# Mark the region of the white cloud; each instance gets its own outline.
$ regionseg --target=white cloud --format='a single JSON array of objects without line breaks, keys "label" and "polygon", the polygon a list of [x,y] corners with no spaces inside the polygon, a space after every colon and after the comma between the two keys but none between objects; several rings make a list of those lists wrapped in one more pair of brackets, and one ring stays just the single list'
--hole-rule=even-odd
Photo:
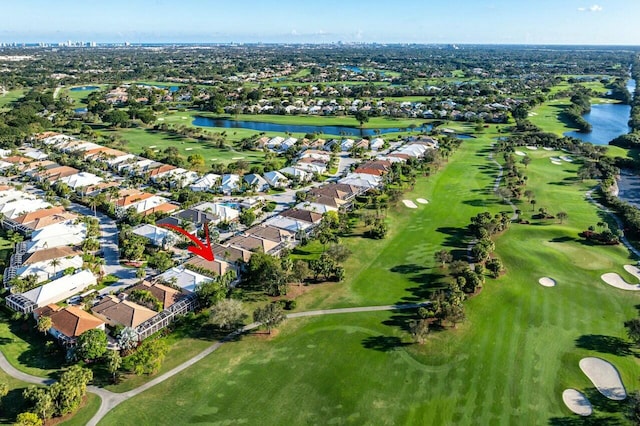
[{"label": "white cloud", "polygon": [[599,5],[595,4],[589,7],[579,7],[577,10],[581,12],[601,12],[603,9],[603,7]]}]

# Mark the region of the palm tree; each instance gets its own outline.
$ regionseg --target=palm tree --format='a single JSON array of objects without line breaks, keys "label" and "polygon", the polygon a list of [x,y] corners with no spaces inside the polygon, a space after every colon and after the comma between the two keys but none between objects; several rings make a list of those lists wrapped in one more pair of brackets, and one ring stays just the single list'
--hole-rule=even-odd
[{"label": "palm tree", "polygon": [[39,331],[46,335],[49,330],[52,326],[52,321],[51,317],[43,315],[41,315],[38,319],[36,327]]},{"label": "palm tree", "polygon": [[56,274],[56,268],[61,265],[61,260],[58,258],[54,258],[56,259],[52,259],[49,263],[50,266],[53,267],[53,275],[55,278]]},{"label": "palm tree", "polygon": [[535,207],[536,201],[535,199],[531,199],[530,202],[530,203],[532,206],[532,211],[534,211]]}]

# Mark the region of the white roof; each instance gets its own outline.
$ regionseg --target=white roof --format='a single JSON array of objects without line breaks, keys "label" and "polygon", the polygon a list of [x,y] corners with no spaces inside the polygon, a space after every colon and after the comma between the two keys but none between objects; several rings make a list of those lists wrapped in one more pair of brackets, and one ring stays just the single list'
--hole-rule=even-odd
[{"label": "white roof", "polygon": [[48,154],[38,150],[32,150],[25,152],[24,156],[38,160],[43,160],[49,157]]},{"label": "white roof", "polygon": [[236,219],[240,214],[239,210],[233,208],[219,203],[206,202],[195,206],[191,207],[196,210],[209,212],[219,217],[221,221],[230,221]]},{"label": "white roof", "polygon": [[264,173],[264,177],[267,182],[270,186],[281,186],[286,185],[289,181],[290,180],[283,175],[283,174],[278,171],[272,171]]},{"label": "white roof", "polygon": [[344,178],[339,180],[339,183],[352,185],[354,186],[366,188],[372,188],[376,187],[380,185],[381,181],[380,177],[373,175],[357,173],[350,173]]},{"label": "white roof", "polygon": [[55,267],[51,266],[51,260],[48,260],[31,264],[25,265],[17,269],[16,274],[21,277],[33,274],[38,276],[38,282],[48,280],[54,273],[58,273],[66,269],[71,267],[75,269],[80,269],[83,265],[82,257],[78,255],[67,258],[65,257],[58,258],[60,264]]},{"label": "white roof", "polygon": [[383,146],[384,144],[384,140],[381,138],[375,138],[371,140],[370,145],[371,148],[379,148]]},{"label": "white roof", "polygon": [[57,135],[51,136],[44,139],[43,138],[43,143],[47,145],[55,144],[59,143],[73,139],[72,137],[64,134],[59,134]]},{"label": "white roof", "polygon": [[181,168],[177,168],[165,173],[172,177],[172,184],[182,187],[186,186],[194,182],[198,179],[199,175],[195,172],[191,171]]},{"label": "white roof", "polygon": [[176,285],[188,291],[193,292],[195,291],[197,285],[206,282],[211,281],[212,279],[193,271],[189,270],[182,266],[178,266],[170,269],[158,276],[158,278],[171,283],[173,278],[176,277]]},{"label": "white roof", "polygon": [[133,207],[137,211],[135,212],[141,213],[150,209],[152,209],[162,204],[170,202],[164,197],[154,195],[154,196],[131,204],[125,209],[127,210]]},{"label": "white roof", "polygon": [[287,167],[279,170],[282,174],[287,174],[292,176],[297,177],[302,180],[306,180],[310,178],[310,173],[295,167]]},{"label": "white roof", "polygon": [[76,224],[65,222],[51,225],[32,233],[31,240],[28,244],[29,248],[27,251],[31,253],[44,248],[52,248],[67,245],[76,245],[81,243],[86,237],[86,225],[82,223]]},{"label": "white roof", "polygon": [[190,184],[190,189],[194,191],[202,191],[210,189],[214,187],[217,183],[220,180],[221,176],[216,174],[207,174],[200,179],[196,181],[191,185]]},{"label": "white roof", "polygon": [[305,230],[311,226],[311,223],[299,221],[291,218],[279,216],[276,216],[264,222],[264,225],[268,225],[273,226],[277,228],[284,229],[293,232],[300,230]]},{"label": "white roof", "polygon": [[230,190],[235,189],[239,187],[240,177],[239,175],[233,174],[226,174],[222,176],[222,179],[220,187],[223,191],[226,190]]},{"label": "white roof", "polygon": [[91,173],[85,172],[81,172],[74,175],[68,176],[57,180],[66,184],[71,188],[75,190],[82,187],[95,185],[103,181],[104,179]]},{"label": "white roof", "polygon": [[295,165],[296,168],[313,173],[324,173],[327,169],[325,165],[314,164],[310,163],[299,163]]},{"label": "white roof", "polygon": [[100,160],[109,165],[114,165],[130,159],[136,158],[134,154],[126,154],[117,157],[104,159]]},{"label": "white roof", "polygon": [[267,144],[268,147],[273,147],[278,146],[285,140],[283,137],[277,136],[268,141]]},{"label": "white roof", "polygon": [[44,285],[21,294],[39,306],[44,306],[51,303],[56,303],[61,301],[74,294],[79,292],[92,285],[96,285],[96,280],[92,273],[86,269],[73,275],[67,275]]},{"label": "white roof", "polygon": [[0,161],[0,170],[13,166],[13,164],[8,162],[2,161]]},{"label": "white roof", "polygon": [[171,244],[175,238],[173,234],[168,229],[159,227],[154,225],[145,224],[139,226],[131,231],[135,234],[141,236],[151,241],[152,244],[156,246],[162,246],[164,242]]},{"label": "white roof", "polygon": [[294,207],[300,210],[305,210],[319,213],[323,214],[329,211],[338,211],[338,207],[329,206],[322,204],[311,202],[301,202]]},{"label": "white roof", "polygon": [[7,218],[13,219],[25,213],[29,213],[34,211],[51,207],[51,204],[43,200],[30,196],[23,196],[15,195],[14,198],[10,198],[10,200],[4,201],[0,200],[0,212]]}]

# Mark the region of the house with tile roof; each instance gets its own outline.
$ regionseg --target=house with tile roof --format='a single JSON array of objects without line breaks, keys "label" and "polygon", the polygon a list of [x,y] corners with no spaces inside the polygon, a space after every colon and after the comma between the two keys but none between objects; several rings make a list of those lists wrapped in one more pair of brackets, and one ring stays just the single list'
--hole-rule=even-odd
[{"label": "house with tile roof", "polygon": [[111,326],[121,326],[134,328],[158,314],[156,312],[148,308],[126,300],[121,299],[116,296],[110,295],[103,299],[103,301],[91,308],[91,313]]},{"label": "house with tile roof", "polygon": [[51,304],[35,310],[33,316],[37,319],[41,316],[47,316],[51,318],[52,325],[48,333],[65,344],[69,345],[73,345],[78,337],[86,331],[96,329],[105,330],[105,322],[98,318],[75,306],[70,306],[63,308],[57,305]]}]

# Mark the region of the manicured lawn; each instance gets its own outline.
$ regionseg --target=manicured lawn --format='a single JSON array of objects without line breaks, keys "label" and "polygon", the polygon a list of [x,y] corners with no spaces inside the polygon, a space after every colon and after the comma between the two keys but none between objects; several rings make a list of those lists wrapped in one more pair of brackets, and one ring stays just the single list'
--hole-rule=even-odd
[{"label": "manicured lawn", "polygon": [[36,330],[31,322],[22,321],[18,322],[14,321],[10,321],[5,309],[0,312],[0,350],[14,367],[26,373],[42,377],[54,377],[59,368],[64,362],[64,354],[52,355],[46,353],[45,344],[46,340],[41,333]]},{"label": "manicured lawn", "polygon": [[16,415],[26,410],[26,406],[22,397],[22,392],[29,384],[23,382],[15,379],[0,370],[0,383],[6,383],[9,387],[9,393],[1,399],[0,420],[0,424],[10,424],[14,423]]},{"label": "manicured lawn", "polygon": [[87,424],[89,420],[93,417],[100,407],[101,401],[100,397],[94,394],[87,393],[83,404],[79,410],[70,418],[65,420],[55,424],[58,424],[68,426],[83,426]]},{"label": "manicured lawn", "polygon": [[[73,87],[69,87],[61,90],[60,96],[65,96],[70,98],[74,101],[73,104],[73,108],[86,108],[87,106],[88,96],[95,91],[95,90],[87,90],[75,91],[69,90]],[[107,85],[94,84],[88,83],[84,86],[97,86],[103,89]],[[75,87],[81,87],[79,86],[72,86]],[[101,89],[96,89],[97,90]]]},{"label": "manicured lawn", "polygon": [[[101,130],[103,134],[115,133],[128,142],[123,148],[127,151],[137,154],[141,154],[145,147],[149,147],[160,152],[169,147],[176,147],[185,158],[193,154],[201,154],[205,159],[205,164],[202,171],[209,170],[211,164],[215,162],[227,163],[243,159],[251,164],[261,164],[265,154],[261,151],[237,151],[230,148],[220,149],[211,142],[176,136],[163,132],[140,128],[129,128],[131,129]],[[251,131],[239,132],[235,130],[226,129],[229,136],[227,145],[236,140],[256,133]]]},{"label": "manicured lawn", "polygon": [[[433,333],[425,346],[405,345],[409,337],[402,328],[408,313],[373,313],[347,314],[288,321],[273,339],[253,336],[227,345],[192,368],[117,407],[101,424],[177,422],[290,424],[315,423],[401,424],[573,424],[579,420],[562,404],[561,393],[568,386],[586,392],[595,407],[594,424],[604,424],[607,418],[619,425],[621,404],[602,399],[577,366],[582,356],[598,356],[615,363],[629,392],[639,388],[638,362],[626,343],[623,322],[636,316],[640,295],[608,287],[599,278],[603,272],[623,272],[622,265],[633,262],[624,248],[585,246],[576,234],[601,219],[596,209],[583,199],[589,184],[574,181],[577,164],[552,165],[548,158],[555,153],[540,150],[528,152],[534,161],[528,166],[529,188],[536,192],[537,208],[546,207],[552,214],[564,209],[569,216],[566,222],[532,220],[526,204],[522,208],[529,225],[515,224],[497,239],[497,253],[504,262],[508,273],[497,280],[488,279],[482,293],[467,302],[467,321],[455,330]],[[356,253],[347,263],[347,281],[304,296],[300,301],[308,308],[391,303],[424,298],[442,271],[433,265],[433,253],[443,246],[459,251],[465,243],[460,230],[479,210],[501,211],[505,209],[486,191],[495,175],[495,168],[485,159],[491,138],[470,140],[451,158],[447,167],[437,175],[419,182],[406,199],[427,198],[431,203],[413,210],[401,206],[389,213],[390,235],[380,242],[357,237],[342,240]],[[547,275],[559,282],[553,289],[540,286],[536,280]]]},{"label": "manicured lawn", "polygon": [[7,91],[4,95],[0,95],[0,110],[1,110],[8,106],[10,103],[15,101],[19,99],[24,95],[25,91],[24,89],[18,89],[14,90]]}]

